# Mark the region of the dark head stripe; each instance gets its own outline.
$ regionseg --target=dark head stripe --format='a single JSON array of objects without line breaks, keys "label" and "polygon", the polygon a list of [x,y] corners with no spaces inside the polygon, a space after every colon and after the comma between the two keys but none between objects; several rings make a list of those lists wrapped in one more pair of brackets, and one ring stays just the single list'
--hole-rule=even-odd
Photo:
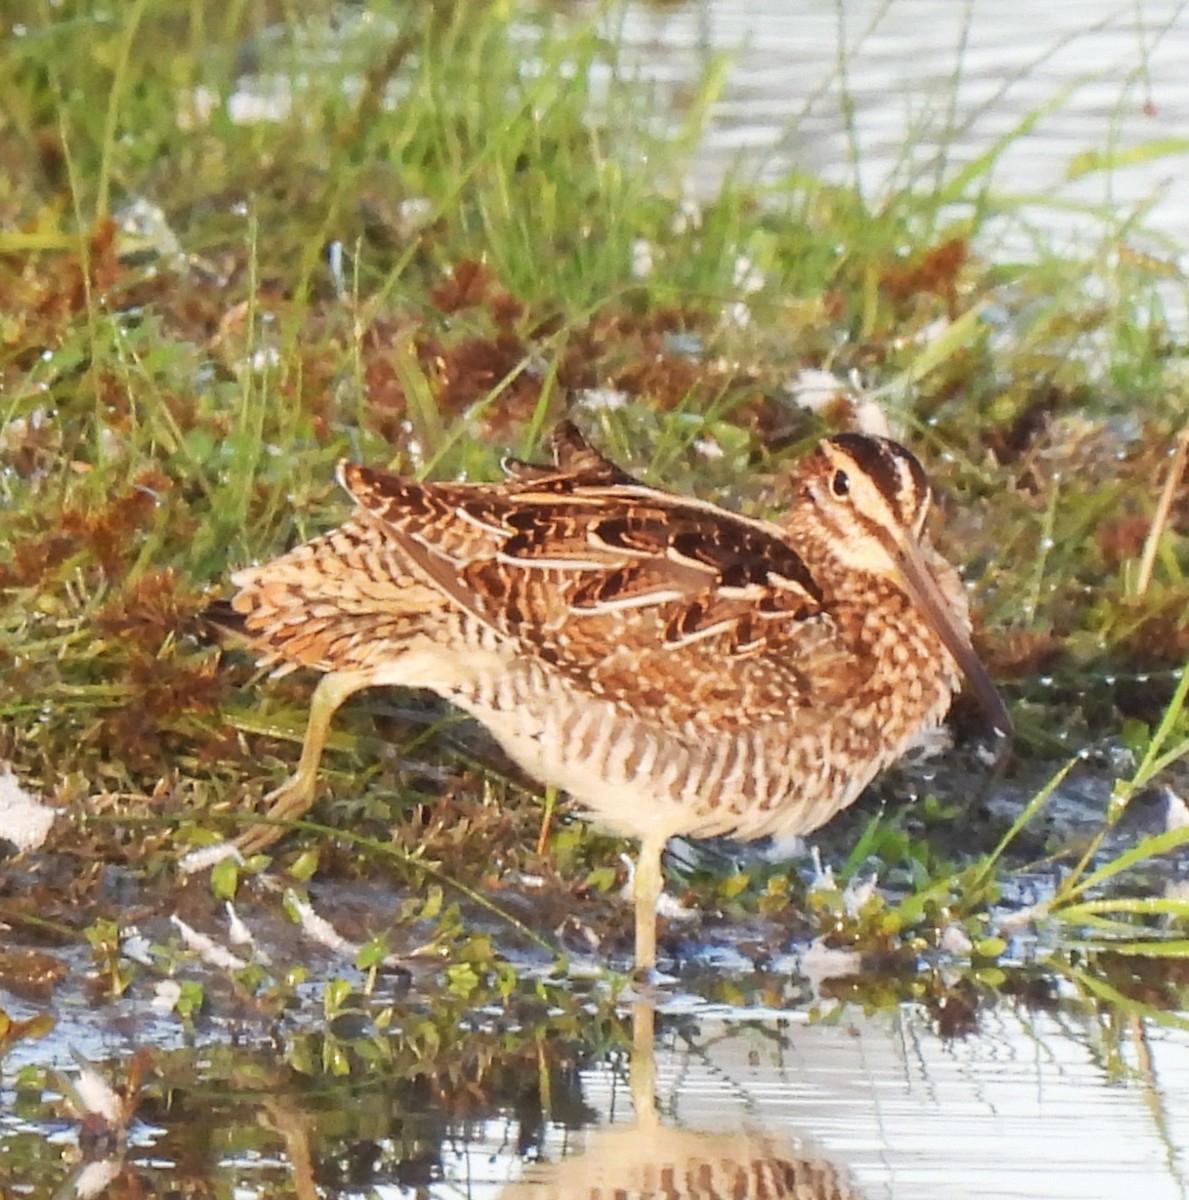
[{"label": "dark head stripe", "polygon": [[906,449],[886,439],[851,433],[842,433],[828,440],[840,447],[872,482],[893,508],[899,512],[904,500],[905,480],[904,469],[906,465],[911,476],[916,502],[928,495],[929,487],[926,475],[918,460]]}]

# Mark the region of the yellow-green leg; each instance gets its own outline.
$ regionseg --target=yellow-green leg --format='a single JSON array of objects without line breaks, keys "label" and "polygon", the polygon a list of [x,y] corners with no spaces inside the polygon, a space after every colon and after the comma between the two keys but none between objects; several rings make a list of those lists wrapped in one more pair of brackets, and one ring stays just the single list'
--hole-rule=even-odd
[{"label": "yellow-green leg", "polygon": [[656,1073],[654,1049],[655,1033],[655,1010],[651,1000],[638,999],[632,1003],[632,1030],[633,1036],[630,1063],[630,1086],[637,1127],[655,1129],[659,1124],[656,1103]]},{"label": "yellow-green leg", "polygon": [[268,822],[252,826],[236,839],[236,843],[243,853],[254,853],[269,846],[286,832],[283,820],[301,818],[312,806],[315,799],[318,768],[333,716],[342,703],[355,693],[371,685],[373,676],[370,672],[331,672],[321,679],[311,698],[310,712],[299,764],[294,774],[281,786],[266,796]]},{"label": "yellow-green leg", "polygon": [[656,964],[656,936],[657,906],[663,887],[661,860],[666,839],[642,839],[634,873],[633,890],[635,909],[635,965],[637,974],[645,974],[653,970]]}]

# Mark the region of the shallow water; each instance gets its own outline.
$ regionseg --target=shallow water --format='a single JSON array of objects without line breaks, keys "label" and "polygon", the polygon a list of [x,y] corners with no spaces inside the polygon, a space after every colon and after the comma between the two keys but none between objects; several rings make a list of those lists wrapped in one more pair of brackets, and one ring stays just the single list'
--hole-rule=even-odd
[{"label": "shallow water", "polygon": [[[108,1177],[157,1196],[184,1185],[246,1196],[277,1193],[332,1196],[529,1197],[681,1194],[818,1198],[1074,1198],[1170,1200],[1189,1194],[1189,1044],[1184,1034],[1142,1017],[1111,1030],[1093,1007],[1069,997],[1040,1009],[1004,999],[978,1016],[978,1033],[943,1038],[935,1014],[914,1003],[871,1016],[852,1005],[812,1022],[804,1011],[716,1006],[679,994],[661,1000],[655,1037],[648,1005],[636,1004],[636,1052],[608,1044],[593,1021],[588,1038],[540,1036],[479,1041],[505,1017],[478,1012],[457,1035],[477,1048],[430,1085],[414,1071],[360,1066],[343,1079],[292,1069],[292,1043],[239,1030],[240,1044],[200,1036],[197,1047],[145,1017],[105,1029],[102,1053],[84,1012],[67,1013],[49,1040],[19,1045],[9,1058],[0,1092],[0,1159],[11,1196],[83,1195],[89,1180]],[[153,1042],[153,1069],[124,1146],[103,1143],[44,1095],[13,1088],[22,1064],[54,1065],[67,1076],[79,1075],[66,1046],[85,1049],[100,1075],[120,1079],[134,1047]]]},{"label": "shallow water", "polygon": [[[990,178],[995,192],[1032,199],[1020,209],[1019,222],[1001,229],[1007,244],[986,246],[991,254],[1027,252],[1024,224],[1036,223],[1048,249],[1091,249],[1107,227],[1120,228],[1137,216],[1155,236],[1139,242],[1177,262],[1189,242],[1189,76],[1189,11],[1182,0],[1058,0],[1044,5],[1008,6],[993,0],[847,0],[843,3],[772,0],[704,0],[700,3],[633,6],[623,29],[647,72],[677,101],[709,53],[727,53],[732,66],[694,170],[699,190],[710,191],[731,163],[741,162],[746,173],[770,182],[799,169],[838,183],[857,182],[874,201],[892,187],[932,188],[987,152],[1000,137],[1010,139]],[[1086,154],[1127,153],[1163,142],[1166,152],[1111,171],[1081,172]],[[1029,113],[1039,115],[1034,127],[1011,136]],[[1094,220],[1078,217],[1079,205],[1099,211]]]},{"label": "shallow water", "polygon": [[1020,1012],[1004,1004],[983,1017],[978,1035],[945,1041],[937,1035],[932,1019],[915,1005],[870,1018],[847,1010],[836,1023],[808,1023],[802,1015],[710,1012],[696,1019],[688,1042],[667,1038],[657,1063],[661,1109],[690,1128],[720,1131],[737,1124],[814,1150],[866,1197],[1182,1197],[1189,1137],[1189,1049],[1182,1038],[1137,1022],[1134,1045],[1123,1045],[1116,1079],[1096,1057],[1096,1031],[1053,1014]]}]

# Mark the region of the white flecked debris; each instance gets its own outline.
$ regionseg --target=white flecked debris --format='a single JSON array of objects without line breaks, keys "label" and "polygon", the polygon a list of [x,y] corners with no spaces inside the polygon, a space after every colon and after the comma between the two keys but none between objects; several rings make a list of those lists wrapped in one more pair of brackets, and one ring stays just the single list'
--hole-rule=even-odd
[{"label": "white flecked debris", "polygon": [[291,892],[286,896],[286,903],[298,917],[303,933],[322,946],[346,957],[353,957],[360,951],[360,946],[342,937],[327,920],[316,913],[308,902]]},{"label": "white flecked debris", "polygon": [[151,951],[151,941],[135,926],[131,926],[121,932],[120,943],[120,952],[126,957],[144,966],[151,966],[155,964]]},{"label": "white flecked debris", "polygon": [[187,853],[178,860],[178,869],[184,874],[192,874],[212,868],[226,858],[234,858],[238,864],[242,865],[244,861],[242,854],[234,843],[226,841],[196,849]]},{"label": "white flecked debris", "polygon": [[155,1012],[163,1016],[167,1015],[174,1011],[181,996],[181,988],[179,983],[171,978],[156,982],[153,997],[150,1002],[150,1008]]},{"label": "white flecked debris", "polygon": [[946,926],[941,933],[939,940],[939,947],[944,953],[958,957],[967,957],[972,953],[973,943],[966,931],[959,925],[955,923]]},{"label": "white flecked debris", "polygon": [[678,236],[699,229],[702,223],[702,207],[696,196],[691,192],[687,192],[674,212],[671,224],[671,231]]},{"label": "white flecked debris", "polygon": [[71,1052],[80,1069],[78,1077],[72,1083],[75,1098],[82,1107],[84,1113],[100,1115],[109,1125],[120,1126],[124,1117],[124,1105],[120,1096],[86,1059],[72,1048]]},{"label": "white flecked debris", "polygon": [[[669,920],[690,920],[695,914],[663,888],[657,900],[656,911],[657,916],[662,916]],[[628,903],[634,900],[633,888],[636,864],[631,856],[625,854],[620,856],[628,871],[628,878],[621,894]]]},{"label": "white flecked debris", "polygon": [[816,994],[821,983],[827,980],[858,974],[861,969],[861,957],[858,951],[852,948],[829,947],[823,939],[817,938],[799,956],[799,967]]},{"label": "white flecked debris", "polygon": [[233,945],[244,947],[255,947],[255,940],[250,930],[240,917],[232,902],[228,900],[225,904],[229,926],[229,939]]},{"label": "white flecked debris", "polygon": [[751,310],[747,304],[741,301],[737,301],[725,306],[723,312],[723,319],[726,324],[745,329],[751,322],[752,316]]},{"label": "white flecked debris", "polygon": [[634,278],[641,279],[651,276],[654,270],[653,245],[646,239],[638,238],[633,241],[631,248],[631,273]]},{"label": "white flecked debris", "polygon": [[734,269],[734,284],[745,294],[750,294],[760,291],[765,286],[766,280],[764,272],[746,255],[739,255],[736,259]]},{"label": "white flecked debris", "polygon": [[702,457],[713,460],[725,458],[725,452],[718,442],[711,438],[702,437],[694,440],[691,447]]},{"label": "white flecked debris", "polygon": [[875,892],[877,883],[877,877],[873,875],[865,878],[854,877],[845,885],[842,898],[845,911],[852,918],[857,916],[865,904]]},{"label": "white flecked debris", "polygon": [[92,1197],[103,1195],[125,1170],[125,1164],[121,1159],[111,1158],[86,1163],[74,1178],[70,1193],[79,1200],[88,1200]]},{"label": "white flecked debris", "polygon": [[56,810],[47,807],[36,797],[26,791],[5,764],[0,764],[0,837],[16,846],[19,852],[26,852],[42,845],[46,838],[56,816]]},{"label": "white flecked debris", "polygon": [[574,400],[575,406],[590,411],[611,411],[624,408],[628,402],[628,396],[626,392],[620,390],[608,388],[587,388],[577,392]]},{"label": "white flecked debris", "polygon": [[209,965],[228,970],[240,970],[248,965],[247,961],[235,955],[206,935],[196,930],[175,914],[169,919],[179,932],[185,947],[196,954]]},{"label": "white flecked debris", "polygon": [[807,368],[802,370],[792,379],[785,383],[784,389],[797,406],[811,412],[816,412],[840,399],[849,397],[850,389],[847,383],[829,371]]},{"label": "white flecked debris", "polygon": [[853,403],[853,420],[856,431],[872,436],[890,438],[894,436],[884,409],[872,399],[856,399]]}]

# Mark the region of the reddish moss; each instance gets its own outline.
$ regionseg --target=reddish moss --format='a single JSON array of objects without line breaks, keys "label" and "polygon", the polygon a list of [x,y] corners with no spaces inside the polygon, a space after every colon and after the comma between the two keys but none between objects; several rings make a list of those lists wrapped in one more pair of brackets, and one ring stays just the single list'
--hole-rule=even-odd
[{"label": "reddish moss", "polygon": [[27,480],[46,470],[61,452],[63,431],[60,423],[47,416],[44,410],[31,418],[7,423],[4,428],[3,447],[7,466],[21,478]]},{"label": "reddish moss", "polygon": [[213,655],[199,660],[173,652],[154,653],[136,644],[120,647],[127,656],[118,677],[126,689],[126,699],[120,707],[104,713],[88,739],[111,761],[123,763],[138,773],[157,776],[174,769],[179,754],[185,752],[211,762],[236,756],[233,732],[219,728],[210,734],[177,731],[180,718],[210,715],[220,712],[230,685]]},{"label": "reddish moss", "polygon": [[440,352],[440,345],[420,332],[420,328],[411,319],[399,316],[384,316],[376,319],[367,329],[362,338],[360,348],[363,367],[363,381],[367,410],[366,423],[383,439],[396,446],[402,439],[402,427],[407,411],[407,399],[395,369],[392,348],[400,338],[412,336],[418,360],[424,371]]},{"label": "reddish moss", "polygon": [[508,292],[500,290],[489,299],[488,307],[492,320],[498,328],[507,329],[519,322],[526,312],[525,306]]},{"label": "reddish moss", "polygon": [[993,676],[1000,679],[1025,679],[1051,671],[1064,655],[1064,639],[1050,631],[1026,630],[1018,629],[990,634],[976,616],[974,641],[978,656]]},{"label": "reddish moss", "polygon": [[225,698],[226,686],[214,656],[196,660],[170,654],[161,656],[136,651],[132,656],[124,672],[124,678],[143,699],[140,706],[156,720],[165,721],[180,714],[218,712]]},{"label": "reddish moss", "polygon": [[540,390],[539,380],[525,375],[528,350],[524,342],[510,332],[501,332],[492,338],[468,337],[445,352],[438,363],[439,397],[446,411],[452,415],[463,412],[476,401],[485,396],[508,375],[515,375],[501,397],[501,409],[513,404],[519,408],[521,418],[527,418]]},{"label": "reddish moss", "polygon": [[122,278],[126,270],[120,263],[116,253],[117,225],[110,218],[100,223],[89,235],[85,255],[63,254],[53,257],[50,270],[38,270],[46,260],[31,255],[26,265],[35,267],[32,277],[39,281],[40,300],[32,307],[38,316],[59,321],[86,308],[89,296],[107,294]]},{"label": "reddish moss", "polygon": [[952,238],[925,251],[909,264],[889,267],[884,272],[880,281],[881,288],[894,302],[901,303],[919,294],[932,294],[944,299],[951,319],[958,315],[959,307],[956,286],[959,274],[968,257],[968,246],[962,238]]},{"label": "reddish moss", "polygon": [[613,379],[614,386],[631,394],[647,397],[662,411],[668,411],[690,398],[691,394],[700,393],[704,399],[710,390],[704,368],[689,358],[662,352],[649,353],[647,347],[640,356],[616,373]]},{"label": "reddish moss", "polygon": [[0,587],[34,587],[77,551],[77,543],[74,538],[64,534],[51,534],[43,536],[12,540],[10,547],[11,564],[0,564]]},{"label": "reddish moss", "polygon": [[93,622],[96,630],[106,638],[117,638],[143,648],[156,650],[168,635],[194,628],[194,619],[206,606],[207,596],[188,586],[180,586],[172,569],[147,572],[129,586],[113,594],[96,613]]},{"label": "reddish moss", "polygon": [[1126,667],[1140,672],[1161,667],[1181,667],[1189,656],[1189,586],[1166,587],[1156,594],[1150,593],[1142,597],[1115,597],[1111,603],[1129,625],[1127,635],[1118,642],[1118,650]]},{"label": "reddish moss", "polygon": [[172,481],[156,466],[140,473],[129,487],[98,509],[86,504],[65,506],[56,516],[54,529],[22,538],[14,536],[9,548],[10,563],[0,565],[0,586],[37,586],[65,562],[84,550],[109,579],[119,579],[129,564],[132,541],[151,521],[158,503],[158,494],[172,486]]},{"label": "reddish moss", "polygon": [[157,505],[157,499],[151,489],[133,486],[116,497],[106,505],[96,510],[85,507],[64,509],[58,520],[59,531],[85,549],[109,579],[119,578],[128,565],[130,539],[148,524]]},{"label": "reddish moss", "polygon": [[1135,514],[1105,520],[1096,530],[1094,535],[1102,554],[1105,565],[1114,571],[1124,563],[1136,559],[1141,553],[1151,527],[1151,518]]},{"label": "reddish moss", "polygon": [[492,277],[486,266],[477,260],[464,259],[454,265],[447,280],[430,290],[430,301],[441,313],[450,314],[482,304],[486,297]]}]

